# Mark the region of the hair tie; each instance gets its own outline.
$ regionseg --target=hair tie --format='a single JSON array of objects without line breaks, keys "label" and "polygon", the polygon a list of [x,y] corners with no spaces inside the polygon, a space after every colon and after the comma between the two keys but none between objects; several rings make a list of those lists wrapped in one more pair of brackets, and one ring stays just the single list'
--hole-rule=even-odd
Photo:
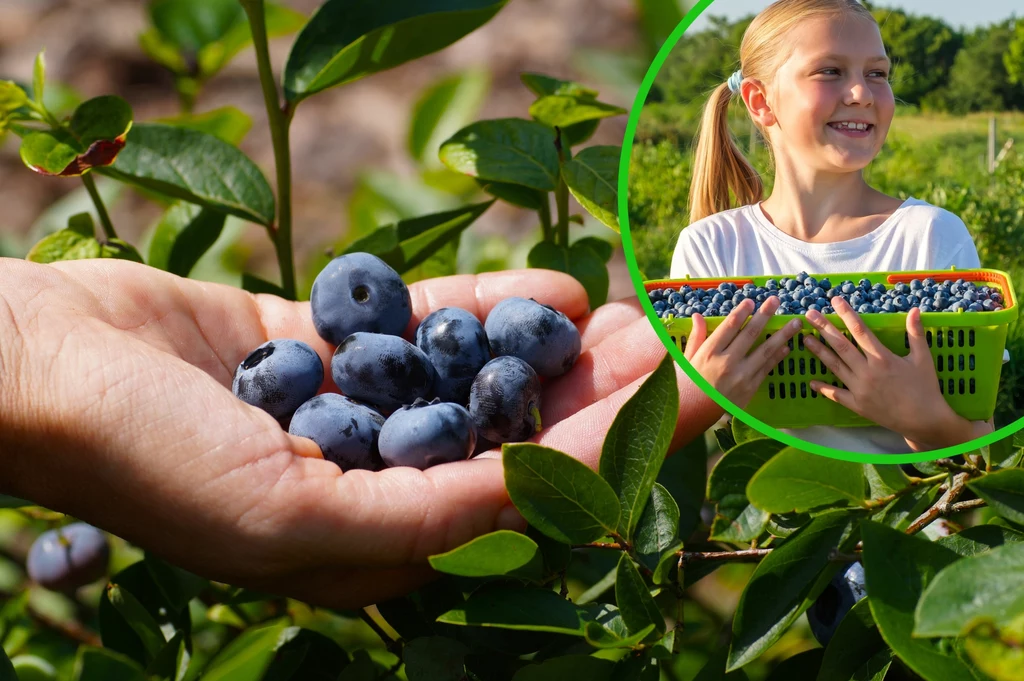
[{"label": "hair tie", "polygon": [[731,75],[727,81],[727,84],[731,93],[735,94],[739,93],[743,77],[741,70],[737,70]]}]

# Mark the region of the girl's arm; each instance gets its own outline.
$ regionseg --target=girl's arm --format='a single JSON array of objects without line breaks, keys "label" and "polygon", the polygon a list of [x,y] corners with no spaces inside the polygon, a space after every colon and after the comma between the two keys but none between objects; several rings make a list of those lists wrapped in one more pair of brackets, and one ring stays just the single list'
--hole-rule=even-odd
[{"label": "girl's arm", "polygon": [[910,438],[905,438],[909,446],[916,452],[923,452],[961,444],[984,436],[994,432],[994,418],[987,421],[970,421],[952,412],[952,419],[941,419],[934,431],[934,436],[927,438],[927,442],[921,441],[915,441]]}]

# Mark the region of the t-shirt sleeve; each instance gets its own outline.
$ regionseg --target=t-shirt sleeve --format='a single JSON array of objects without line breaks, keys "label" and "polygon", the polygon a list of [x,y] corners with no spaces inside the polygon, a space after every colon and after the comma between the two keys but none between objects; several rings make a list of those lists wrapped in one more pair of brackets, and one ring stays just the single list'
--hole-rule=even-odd
[{"label": "t-shirt sleeve", "polygon": [[680,279],[688,276],[692,278],[707,278],[716,276],[714,264],[710,262],[708,256],[710,252],[697,230],[690,228],[684,228],[679,237],[673,255],[670,273],[670,277],[674,279]]},{"label": "t-shirt sleeve", "polygon": [[945,222],[944,229],[949,235],[946,241],[953,244],[952,250],[940,266],[944,269],[954,266],[958,269],[976,269],[981,267],[979,255],[969,231],[961,218],[950,212],[943,210],[941,219]]}]

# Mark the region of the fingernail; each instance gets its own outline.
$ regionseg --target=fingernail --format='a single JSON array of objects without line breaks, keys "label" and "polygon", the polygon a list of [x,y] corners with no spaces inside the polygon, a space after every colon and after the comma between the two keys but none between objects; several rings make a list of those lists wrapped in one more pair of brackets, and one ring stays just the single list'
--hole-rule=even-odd
[{"label": "fingernail", "polygon": [[525,532],[527,526],[527,522],[513,504],[508,504],[500,510],[497,516],[495,524],[497,529],[510,530],[520,532]]}]

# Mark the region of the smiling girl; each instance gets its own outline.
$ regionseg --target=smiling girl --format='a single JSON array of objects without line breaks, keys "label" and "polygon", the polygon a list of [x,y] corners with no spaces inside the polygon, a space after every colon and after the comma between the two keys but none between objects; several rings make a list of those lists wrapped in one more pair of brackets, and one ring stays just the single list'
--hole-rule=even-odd
[{"label": "smiling girl", "polygon": [[[779,0],[760,13],[746,30],[740,49],[741,69],[712,93],[703,112],[690,195],[691,225],[682,231],[673,256],[671,277],[710,277],[916,270],[980,267],[977,251],[963,222],[951,213],[912,197],[904,201],[870,188],[861,172],[882,150],[896,108],[889,80],[891,66],[874,16],[856,0]],[[917,308],[906,316],[912,352],[901,358],[882,346],[849,306],[836,298],[835,309],[858,343],[855,347],[816,310],[805,317],[828,341],[832,349],[810,338],[805,345],[846,384],[845,390],[814,381],[810,387],[880,425],[854,428],[819,426],[785,431],[803,439],[839,449],[870,453],[922,451],[963,443],[992,430],[990,423],[968,421],[953,412],[940,393]],[[755,305],[744,300],[709,339],[705,321],[696,314],[685,355],[704,377],[735,404],[745,407],[767,374],[787,352],[786,342],[801,329],[797,319],[748,356],[749,349],[779,305],[778,298],[768,298],[740,333]],[[771,196],[763,200],[763,181],[730,137],[727,121],[728,106],[733,96],[740,97],[771,152],[776,176]]]}]

